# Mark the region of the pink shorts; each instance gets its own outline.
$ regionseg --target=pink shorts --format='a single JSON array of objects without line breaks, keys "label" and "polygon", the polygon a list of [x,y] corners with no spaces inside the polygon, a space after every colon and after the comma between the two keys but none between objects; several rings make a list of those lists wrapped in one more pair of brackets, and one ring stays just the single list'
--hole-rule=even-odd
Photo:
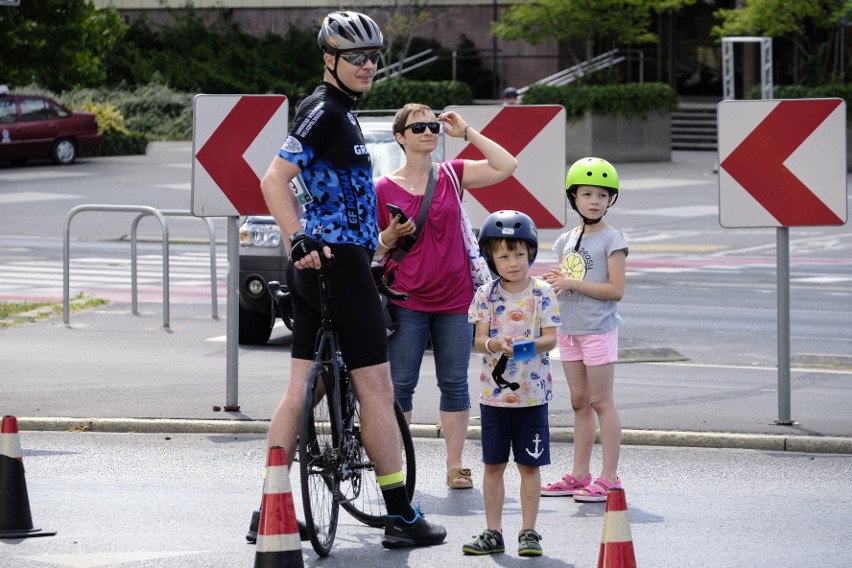
[{"label": "pink shorts", "polygon": [[561,361],[581,361],[588,366],[598,366],[618,362],[618,327],[612,330],[601,334],[589,335],[569,335],[561,331],[557,331],[558,342]]}]

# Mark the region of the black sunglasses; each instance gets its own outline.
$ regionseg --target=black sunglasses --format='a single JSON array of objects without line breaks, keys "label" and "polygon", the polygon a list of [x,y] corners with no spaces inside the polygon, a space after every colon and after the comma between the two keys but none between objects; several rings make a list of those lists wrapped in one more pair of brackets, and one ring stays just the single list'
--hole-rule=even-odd
[{"label": "black sunglasses", "polygon": [[436,121],[431,122],[416,122],[409,124],[404,127],[403,131],[410,128],[413,134],[420,134],[424,133],[425,129],[428,127],[431,133],[436,134],[440,131],[441,125]]},{"label": "black sunglasses", "polygon": [[340,57],[352,65],[359,67],[365,65],[368,60],[374,64],[378,62],[380,56],[380,52],[372,52],[370,53],[340,54]]}]

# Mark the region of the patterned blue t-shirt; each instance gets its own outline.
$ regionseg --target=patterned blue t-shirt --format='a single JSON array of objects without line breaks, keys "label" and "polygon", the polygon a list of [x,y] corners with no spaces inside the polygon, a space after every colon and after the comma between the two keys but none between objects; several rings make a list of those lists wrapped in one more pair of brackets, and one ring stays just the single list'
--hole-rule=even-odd
[{"label": "patterned blue t-shirt", "polygon": [[278,154],[282,158],[297,166],[309,195],[302,217],[302,223],[306,232],[314,238],[330,244],[355,244],[371,250],[376,250],[378,234],[375,187],[372,178],[371,162],[358,121],[351,111],[354,101],[340,90],[324,82],[300,105],[289,134]]}]

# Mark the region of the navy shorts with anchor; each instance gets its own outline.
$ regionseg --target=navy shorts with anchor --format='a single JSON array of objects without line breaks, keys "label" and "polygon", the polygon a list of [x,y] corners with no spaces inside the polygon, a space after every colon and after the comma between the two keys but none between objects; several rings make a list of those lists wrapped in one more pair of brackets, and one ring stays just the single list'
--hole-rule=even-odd
[{"label": "navy shorts with anchor", "polygon": [[538,467],[550,464],[548,406],[547,404],[523,407],[499,407],[480,404],[481,428],[482,428],[481,439],[484,464],[500,464],[509,462],[510,449],[513,455],[515,463],[533,467]]}]

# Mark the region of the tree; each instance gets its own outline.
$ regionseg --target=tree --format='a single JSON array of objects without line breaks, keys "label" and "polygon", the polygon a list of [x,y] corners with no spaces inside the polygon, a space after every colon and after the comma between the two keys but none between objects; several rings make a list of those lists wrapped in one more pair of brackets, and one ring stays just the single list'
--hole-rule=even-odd
[{"label": "tree", "polygon": [[115,8],[98,9],[91,0],[24,0],[18,7],[0,7],[0,35],[4,40],[0,62],[0,80],[15,86],[36,83],[55,91],[67,90],[79,86],[99,86],[106,78],[104,58],[123,36],[126,28]]},{"label": "tree", "polygon": [[845,69],[841,69],[842,51],[846,47],[840,45],[841,27],[852,20],[852,2],[835,0],[745,0],[743,8],[718,10],[715,14],[722,22],[719,26],[714,26],[711,33],[718,38],[733,36],[766,36],[791,42],[794,57],[780,60],[781,64],[789,67],[794,83],[819,84],[832,80],[839,69],[840,80],[845,74]]},{"label": "tree", "polygon": [[514,4],[503,15],[502,19],[492,25],[492,34],[506,40],[524,40],[534,45],[549,40],[561,41],[577,64],[581,58],[573,51],[572,43],[581,42],[586,52],[583,59],[588,59],[595,55],[594,50],[597,41],[608,41],[615,44],[630,45],[656,42],[658,37],[651,30],[654,12],[661,13],[693,4],[696,0],[535,0],[528,2]]}]

